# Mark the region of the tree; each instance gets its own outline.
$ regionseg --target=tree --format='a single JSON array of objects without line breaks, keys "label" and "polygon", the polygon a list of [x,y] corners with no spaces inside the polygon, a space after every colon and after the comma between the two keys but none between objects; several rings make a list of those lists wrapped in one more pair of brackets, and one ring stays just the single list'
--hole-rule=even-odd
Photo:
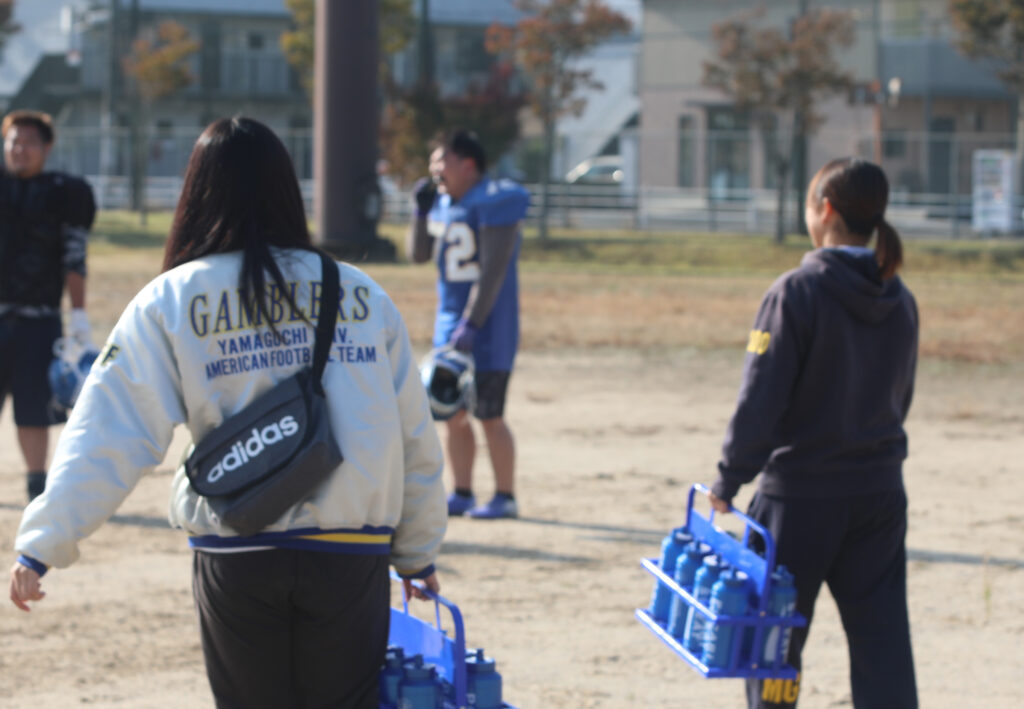
[{"label": "tree", "polygon": [[541,182],[541,205],[539,219],[540,238],[544,243],[548,240],[547,222],[549,207],[549,185],[554,148],[556,120],[564,115],[580,115],[587,102],[579,95],[582,89],[603,90],[603,85],[593,75],[592,71],[579,67],[576,61],[592,47],[616,34],[628,32],[632,26],[629,19],[609,7],[601,0],[514,0],[514,4],[526,16],[514,26],[490,25],[487,35],[487,49],[494,54],[509,54],[531,82],[529,97],[532,108],[542,123],[544,134]]},{"label": "tree", "polygon": [[[309,96],[313,95],[315,0],[285,0],[285,4],[292,15],[294,29],[281,35],[280,44],[286,59],[297,73]],[[382,60],[382,76],[387,74],[386,58],[404,49],[414,34],[415,21],[412,11],[412,0],[380,0],[379,11],[380,35],[380,47]]]},{"label": "tree", "polygon": [[[785,235],[784,216],[793,150],[803,132],[812,133],[824,120],[815,110],[816,101],[831,94],[845,93],[852,84],[852,76],[840,67],[834,56],[835,48],[851,46],[854,40],[854,20],[848,12],[818,9],[806,12],[794,20],[788,35],[776,27],[757,27],[754,22],[764,17],[762,9],[715,24],[712,29],[713,42],[716,48],[716,59],[704,62],[703,85],[718,89],[731,98],[739,109],[749,111],[764,140],[770,163],[774,166],[777,177],[777,204],[775,242],[782,243]],[[784,154],[777,143],[788,134],[791,148]]]},{"label": "tree", "polygon": [[394,87],[392,97],[383,108],[381,124],[382,156],[387,163],[389,173],[400,182],[407,184],[427,173],[427,154],[429,143],[441,134],[445,126],[444,108],[436,87],[417,85],[405,92]]},{"label": "tree", "polygon": [[949,8],[954,27],[958,35],[956,46],[966,56],[973,59],[985,60],[992,64],[996,74],[1011,92],[1016,94],[1018,103],[1016,134],[1016,147],[1020,168],[1024,171],[1024,3],[1013,0],[949,0]]},{"label": "tree", "polygon": [[195,80],[188,62],[200,46],[184,26],[174,21],[168,20],[160,23],[154,30],[150,29],[133,40],[131,53],[124,57],[122,63],[125,74],[133,79],[139,105],[131,112],[133,120],[132,159],[132,195],[133,207],[139,211],[142,224],[146,220],[145,179],[148,162],[148,152],[145,148],[145,131],[138,131],[138,125],[146,126],[154,103],[174,94],[190,85]]},{"label": "tree", "polygon": [[459,96],[441,97],[435,84],[424,85],[418,84],[408,91],[395,90],[393,98],[385,108],[382,126],[384,153],[393,175],[403,182],[409,182],[426,174],[429,143],[453,127],[468,127],[476,132],[488,156],[496,158],[506,153],[519,136],[518,115],[526,100],[523,94],[514,92],[512,88],[513,68],[507,64],[499,63],[493,66],[486,83],[470,85],[466,93]]},{"label": "tree", "polygon": [[1,57],[8,38],[19,31],[22,27],[13,21],[14,5],[14,0],[0,0],[0,57]]},{"label": "tree", "polygon": [[149,103],[173,94],[187,87],[195,80],[188,63],[192,55],[199,51],[199,42],[191,37],[186,27],[174,21],[168,20],[160,23],[151,35],[138,37],[133,41],[131,53],[124,58],[123,65],[126,74],[134,79],[140,96]]},{"label": "tree", "polygon": [[468,127],[476,132],[489,158],[496,159],[504,155],[519,137],[519,114],[527,100],[523,92],[513,90],[514,69],[510,64],[499,62],[492,66],[487,81],[482,84],[471,84],[465,94],[443,100],[443,109],[446,127]]}]

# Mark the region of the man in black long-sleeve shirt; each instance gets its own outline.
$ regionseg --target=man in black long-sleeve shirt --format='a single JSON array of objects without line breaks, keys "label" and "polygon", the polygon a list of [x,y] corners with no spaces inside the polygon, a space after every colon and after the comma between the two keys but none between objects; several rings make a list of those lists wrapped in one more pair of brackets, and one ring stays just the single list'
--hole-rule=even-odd
[{"label": "man in black long-sleeve shirt", "polygon": [[4,169],[0,170],[0,407],[8,394],[12,396],[19,443],[27,468],[27,493],[30,500],[42,493],[45,486],[49,426],[63,421],[64,412],[52,407],[47,368],[54,357],[53,344],[62,334],[60,308],[63,291],[67,290],[71,304],[69,335],[82,347],[92,344],[89,323],[85,312],[86,242],[96,211],[91,187],[83,179],[43,170],[55,137],[49,115],[32,111],[16,111],[6,116],[1,127],[4,140]]}]

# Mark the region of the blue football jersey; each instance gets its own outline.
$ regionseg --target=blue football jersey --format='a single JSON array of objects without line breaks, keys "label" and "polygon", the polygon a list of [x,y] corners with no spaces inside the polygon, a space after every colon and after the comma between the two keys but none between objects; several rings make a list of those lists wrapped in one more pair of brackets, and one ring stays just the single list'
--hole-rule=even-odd
[{"label": "blue football jersey", "polygon": [[[453,203],[447,194],[440,195],[428,217],[428,230],[438,240],[435,252],[439,272],[438,287],[438,305],[433,341],[435,347],[446,344],[465,311],[471,289],[480,277],[478,241],[482,227],[512,225],[524,219],[529,203],[529,193],[524,187],[510,180],[491,180],[485,177],[466,193],[459,202]],[[519,322],[517,264],[521,239],[520,234],[497,298],[475,341],[474,358],[477,371],[511,370],[518,344]]]}]

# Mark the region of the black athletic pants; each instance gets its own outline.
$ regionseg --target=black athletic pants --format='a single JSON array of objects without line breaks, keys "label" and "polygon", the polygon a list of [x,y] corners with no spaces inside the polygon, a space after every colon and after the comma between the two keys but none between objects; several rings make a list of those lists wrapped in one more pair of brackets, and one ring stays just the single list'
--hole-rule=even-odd
[{"label": "black athletic pants", "polygon": [[390,620],[388,561],[387,555],[360,555],[279,549],[236,553],[194,553],[193,587],[207,672],[217,709],[379,709],[379,670],[384,661]]},{"label": "black athletic pants", "polygon": [[[807,627],[794,628],[787,661],[799,670],[816,599],[822,583],[827,583],[839,610],[848,643],[853,705],[856,709],[914,709],[918,706],[906,598],[906,496],[903,489],[843,498],[782,498],[756,493],[747,512],[771,533],[776,543],[777,563],[783,564],[794,574],[797,593],[797,611],[808,619]],[[799,694],[799,678],[795,681],[769,680],[747,682],[748,706],[754,709],[794,708]]]}]

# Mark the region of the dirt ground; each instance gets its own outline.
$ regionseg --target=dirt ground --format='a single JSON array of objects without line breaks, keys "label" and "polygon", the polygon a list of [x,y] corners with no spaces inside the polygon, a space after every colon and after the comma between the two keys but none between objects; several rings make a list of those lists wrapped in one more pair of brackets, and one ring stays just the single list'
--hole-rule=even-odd
[{"label": "dirt ground", "polygon": [[[738,384],[742,353],[739,347],[623,346],[525,348],[512,381],[508,414],[518,440],[521,519],[512,521],[451,520],[439,564],[442,593],[459,605],[465,616],[469,646],[483,646],[498,662],[508,702],[527,709],[742,707],[740,681],[702,679],[633,619],[634,608],[648,604],[652,583],[638,561],[657,554],[661,536],[682,519],[688,486],[710,480]],[[912,452],[905,469],[910,503],[909,596],[921,707],[1024,707],[1020,670],[1024,663],[1024,489],[1022,363],[954,363],[924,359],[908,428]],[[53,571],[43,579],[47,598],[26,615],[7,603],[0,604],[0,706],[7,708],[126,707],[211,707],[189,590],[190,556],[184,536],[165,523],[171,469],[166,464],[139,485],[115,517],[82,545],[82,559],[70,569]],[[800,705],[806,709],[849,706],[848,665],[840,622],[827,592],[823,590],[806,654]],[[24,500],[23,470],[7,405],[0,417],[0,547],[10,553]],[[490,469],[485,463],[478,468],[478,495],[491,492]],[[168,459],[175,460],[184,441],[177,438]],[[752,490],[744,489],[737,503],[743,508]]]}]

